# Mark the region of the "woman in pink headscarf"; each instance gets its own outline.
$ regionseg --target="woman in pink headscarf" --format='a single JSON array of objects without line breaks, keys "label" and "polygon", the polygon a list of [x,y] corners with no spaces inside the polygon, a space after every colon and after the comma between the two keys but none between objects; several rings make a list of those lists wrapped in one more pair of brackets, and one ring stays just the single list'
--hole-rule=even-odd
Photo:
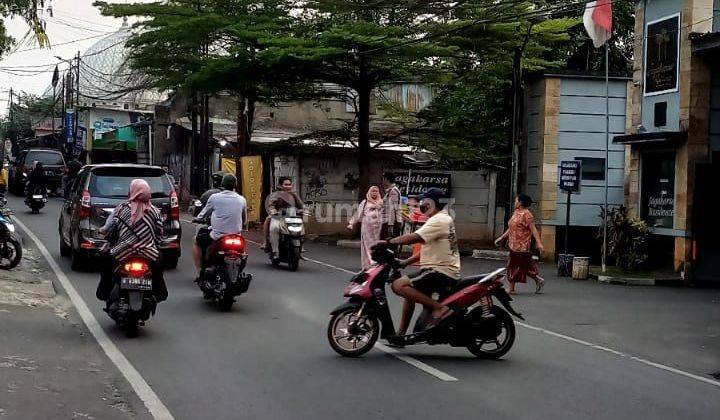
[{"label": "woman in pink headscarf", "polygon": [[157,246],[158,239],[162,232],[163,226],[160,210],[151,203],[151,189],[148,183],[142,179],[133,179],[130,184],[128,200],[119,204],[109,216],[100,233],[105,235],[117,230],[117,240],[110,245],[110,253],[114,264],[105,264],[109,267],[101,276],[101,281],[96,294],[99,299],[106,301],[112,287],[112,271],[116,265],[131,256],[137,256],[142,257],[150,261],[154,279],[153,291],[158,301],[166,300],[167,296],[167,291],[163,277],[159,250]]},{"label": "woman in pink headscarf", "polygon": [[349,221],[348,229],[354,230],[356,225],[360,224],[361,250],[361,264],[364,271],[375,263],[371,257],[371,247],[379,241],[382,227],[381,213],[383,206],[383,200],[378,186],[371,186],[368,191],[365,198],[360,204],[355,214]]}]

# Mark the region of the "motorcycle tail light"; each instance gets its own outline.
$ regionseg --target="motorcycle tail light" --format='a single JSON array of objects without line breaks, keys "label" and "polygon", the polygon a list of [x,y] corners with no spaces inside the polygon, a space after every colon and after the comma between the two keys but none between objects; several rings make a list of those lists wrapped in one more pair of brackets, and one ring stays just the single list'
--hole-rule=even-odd
[{"label": "motorcycle tail light", "polygon": [[134,277],[140,277],[144,275],[149,271],[149,267],[147,263],[140,260],[131,261],[124,264],[123,268],[125,272]]},{"label": "motorcycle tail light", "polygon": [[173,220],[179,220],[180,216],[180,212],[179,201],[178,196],[175,190],[173,190],[170,195],[170,211],[169,218]]},{"label": "motorcycle tail light", "polygon": [[79,214],[80,219],[86,219],[90,217],[91,213],[91,198],[90,194],[88,190],[84,190],[82,194],[81,203],[80,207]]},{"label": "motorcycle tail light", "polygon": [[241,253],[245,251],[245,241],[243,237],[239,235],[230,235],[222,238],[221,243],[222,241],[222,246],[223,250],[227,251],[231,251]]}]

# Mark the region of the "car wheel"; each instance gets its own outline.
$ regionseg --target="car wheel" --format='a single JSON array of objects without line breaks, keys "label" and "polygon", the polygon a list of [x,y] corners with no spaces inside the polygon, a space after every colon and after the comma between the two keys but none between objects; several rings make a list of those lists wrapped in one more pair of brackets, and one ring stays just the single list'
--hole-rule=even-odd
[{"label": "car wheel", "polygon": [[60,255],[63,257],[67,257],[71,256],[72,252],[72,250],[70,246],[66,244],[64,240],[60,234]]},{"label": "car wheel", "polygon": [[85,264],[85,260],[81,254],[77,251],[73,250],[71,250],[71,269],[74,271],[85,271],[86,267]]},{"label": "car wheel", "polygon": [[176,269],[178,265],[179,257],[179,255],[173,255],[171,256],[167,256],[163,259],[164,265],[166,269]]}]

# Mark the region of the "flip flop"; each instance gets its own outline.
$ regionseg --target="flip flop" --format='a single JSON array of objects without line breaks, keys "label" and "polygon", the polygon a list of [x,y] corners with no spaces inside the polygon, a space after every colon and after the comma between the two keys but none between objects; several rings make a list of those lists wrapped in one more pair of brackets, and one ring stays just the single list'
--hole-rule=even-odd
[{"label": "flip flop", "polygon": [[545,284],[545,280],[543,279],[537,283],[535,294],[539,294],[543,293],[541,291],[543,288]]},{"label": "flip flop", "polygon": [[425,330],[436,327],[444,320],[448,318],[454,314],[454,310],[450,308],[446,308],[448,309],[442,313],[440,317],[433,317],[431,321],[426,326]]}]

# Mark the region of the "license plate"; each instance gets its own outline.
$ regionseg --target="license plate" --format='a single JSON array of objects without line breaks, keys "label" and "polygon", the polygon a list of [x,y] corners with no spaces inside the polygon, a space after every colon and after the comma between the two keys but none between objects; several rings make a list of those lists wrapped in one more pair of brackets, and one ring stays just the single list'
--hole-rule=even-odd
[{"label": "license plate", "polygon": [[52,171],[47,171],[45,172],[46,176],[53,176],[56,174]]},{"label": "license plate", "polygon": [[43,196],[41,195],[33,195],[32,198],[35,199],[43,199]]},{"label": "license plate", "polygon": [[152,290],[152,279],[140,278],[134,278],[122,277],[121,280],[121,289],[132,290]]}]

